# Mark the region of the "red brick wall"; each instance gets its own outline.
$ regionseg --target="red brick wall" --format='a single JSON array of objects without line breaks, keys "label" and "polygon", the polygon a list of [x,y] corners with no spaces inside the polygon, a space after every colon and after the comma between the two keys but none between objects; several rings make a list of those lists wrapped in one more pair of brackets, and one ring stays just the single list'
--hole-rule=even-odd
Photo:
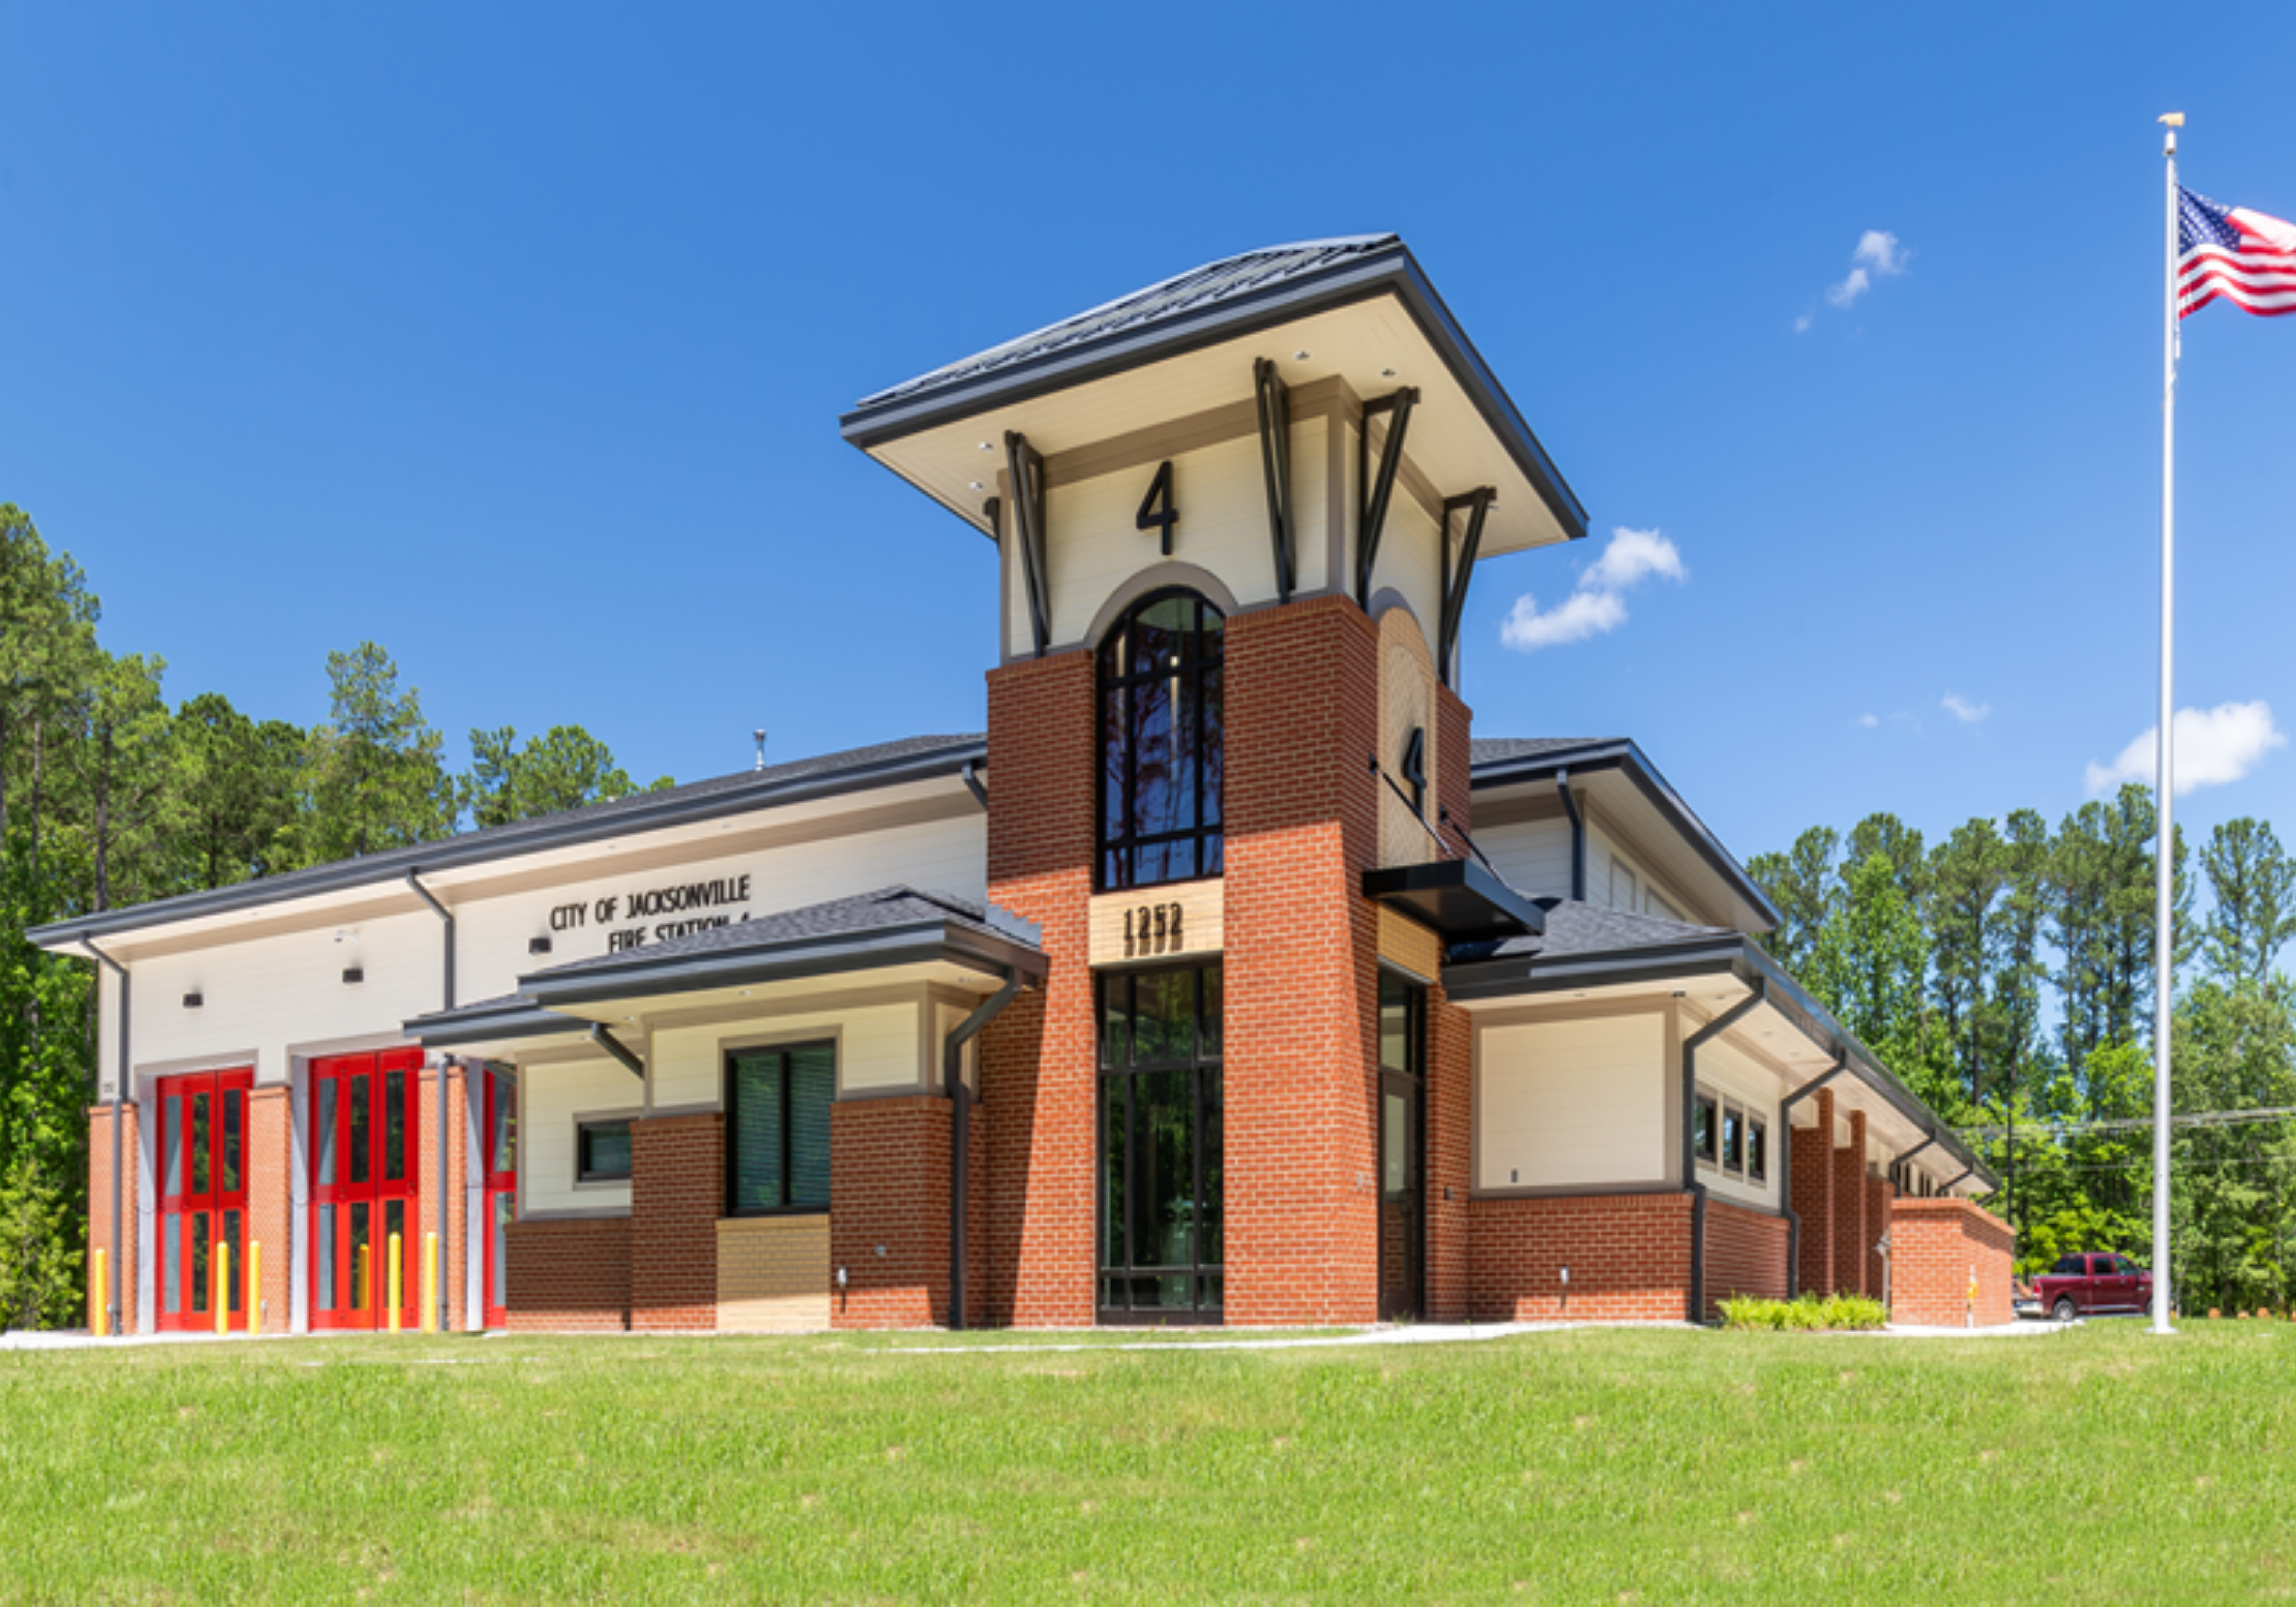
[{"label": "red brick wall", "polygon": [[632,1329],[636,1331],[708,1332],[716,1328],[717,1221],[722,1214],[726,1186],[722,1113],[709,1112],[639,1119],[632,1123],[632,1199],[629,1280]]},{"label": "red brick wall", "polygon": [[262,1328],[267,1333],[285,1333],[291,1328],[292,1212],[291,1177],[292,1104],[291,1090],[285,1086],[256,1086],[250,1091],[244,1172],[248,1194],[248,1238],[262,1248],[261,1287],[255,1297],[262,1302]]},{"label": "red brick wall", "polygon": [[507,1321],[513,1332],[621,1331],[628,1326],[630,1298],[630,1222],[628,1218],[589,1220],[515,1222],[506,1229]]},{"label": "red brick wall", "polygon": [[[832,1325],[842,1328],[924,1326],[946,1322],[948,1288],[951,1103],[940,1095],[843,1100],[832,1106],[832,1265],[847,1269],[848,1287],[832,1292]],[[1086,1270],[1084,1292],[1089,1297],[1089,1270]]]},{"label": "red brick wall", "polygon": [[2014,1320],[2010,1300],[2013,1235],[2006,1224],[1966,1200],[1901,1198],[1891,1208],[1893,1321],[1910,1325],[1962,1326],[1970,1316],[1968,1288],[1973,1268],[1980,1286],[1973,1317],[1980,1327],[2004,1324]]},{"label": "red brick wall", "polygon": [[1472,1021],[1467,1012],[1446,1004],[1440,988],[1429,991],[1428,1082],[1426,1091],[1426,1316],[1432,1321],[1464,1321],[1472,1305],[1471,1207]]},{"label": "red brick wall", "polygon": [[1821,1087],[1810,1099],[1816,1123],[1809,1128],[1791,1128],[1792,1207],[1800,1223],[1799,1291],[1823,1296],[1833,1291],[1834,1170],[1833,1161],[1833,1136],[1835,1119],[1833,1090]]},{"label": "red brick wall", "polygon": [[1884,1299],[1888,1275],[1879,1246],[1890,1219],[1890,1206],[1896,1191],[1888,1179],[1868,1177],[1866,1181],[1865,1218],[1866,1228],[1863,1292],[1875,1300]]},{"label": "red brick wall", "polygon": [[[121,1169],[124,1178],[119,1265],[109,1269],[110,1292],[108,1303],[120,1310],[120,1332],[137,1331],[138,1290],[137,1199],[138,1110],[131,1107],[121,1113]],[[84,1296],[91,1332],[94,1325],[93,1271],[96,1249],[110,1252],[111,1242],[111,1111],[107,1106],[90,1109],[89,1215]]]},{"label": "red brick wall", "polygon": [[988,674],[988,893],[991,900],[1040,926],[1049,969],[1046,984],[1015,999],[980,1037],[981,1103],[972,1112],[976,1209],[969,1224],[968,1291],[976,1294],[966,1316],[972,1324],[1089,1325],[1094,1318],[1095,1028],[1087,928],[1095,839],[1095,684],[1092,654],[1074,652],[1004,666]]},{"label": "red brick wall", "polygon": [[1788,1223],[1781,1217],[1737,1205],[1709,1194],[1705,1208],[1704,1289],[1708,1319],[1718,1319],[1718,1303],[1722,1299],[1743,1295],[1779,1300],[1787,1297]]},{"label": "red brick wall", "polygon": [[1864,1247],[1870,1242],[1866,1234],[1865,1186],[1866,1135],[1865,1113],[1861,1111],[1849,1112],[1850,1142],[1833,1150],[1833,1228],[1832,1280],[1828,1291],[1862,1290],[1864,1275]]},{"label": "red brick wall", "polygon": [[[1473,1201],[1470,1215],[1472,1253],[1472,1316],[1477,1321],[1601,1320],[1682,1321],[1685,1315],[1689,1275],[1691,1197],[1685,1193],[1638,1195],[1482,1199]],[[1566,1265],[1571,1275],[1566,1300],[1558,1273]]]},{"label": "red brick wall", "polygon": [[1377,1314],[1376,913],[1360,893],[1360,873],[1377,858],[1377,782],[1367,765],[1377,748],[1377,627],[1349,599],[1328,596],[1231,619],[1226,652],[1226,1321],[1233,1324],[1374,1321]]}]

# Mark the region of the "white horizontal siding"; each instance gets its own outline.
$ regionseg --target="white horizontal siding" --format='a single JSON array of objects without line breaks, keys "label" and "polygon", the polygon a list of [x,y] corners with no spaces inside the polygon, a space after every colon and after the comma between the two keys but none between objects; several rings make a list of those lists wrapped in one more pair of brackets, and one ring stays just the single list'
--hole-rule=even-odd
[{"label": "white horizontal siding", "polygon": [[643,1105],[642,1086],[632,1074],[611,1059],[529,1067],[522,1072],[521,1117],[518,1135],[521,1215],[571,1210],[593,1212],[630,1209],[630,1188],[627,1183],[577,1185],[576,1127],[581,1118],[611,1112],[634,1113]]},{"label": "white horizontal siding", "polygon": [[1475,840],[1505,882],[1519,891],[1535,897],[1569,898],[1571,890],[1571,832],[1567,820],[1556,819],[1512,823],[1475,829]]},{"label": "white horizontal siding", "polygon": [[814,1035],[838,1042],[838,1093],[917,1085],[920,1078],[917,1004],[896,1003],[854,1008],[796,1012],[657,1032],[650,1045],[655,1105],[662,1108],[718,1103],[721,1099],[725,1045],[769,1037],[784,1042]]},{"label": "white horizontal siding", "polygon": [[1664,1181],[1665,1018],[1652,1014],[1489,1027],[1479,1035],[1477,1066],[1477,1186],[1483,1189],[1647,1185]]}]

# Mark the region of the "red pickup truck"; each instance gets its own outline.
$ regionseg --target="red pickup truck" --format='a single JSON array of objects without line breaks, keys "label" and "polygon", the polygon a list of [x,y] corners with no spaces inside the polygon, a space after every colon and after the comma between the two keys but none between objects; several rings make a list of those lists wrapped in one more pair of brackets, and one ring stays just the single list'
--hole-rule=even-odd
[{"label": "red pickup truck", "polygon": [[2124,1256],[2109,1253],[2075,1253],[2062,1257],[2050,1272],[2032,1281],[2039,1308],[2058,1322],[2070,1322],[2079,1316],[2116,1312],[2149,1313],[2153,1295],[2151,1273],[2138,1267]]}]

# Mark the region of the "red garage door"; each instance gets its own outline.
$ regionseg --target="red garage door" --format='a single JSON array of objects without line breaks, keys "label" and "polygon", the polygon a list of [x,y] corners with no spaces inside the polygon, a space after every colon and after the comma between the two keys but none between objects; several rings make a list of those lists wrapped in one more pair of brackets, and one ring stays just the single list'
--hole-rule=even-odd
[{"label": "red garage door", "polygon": [[393,1234],[399,1242],[401,1326],[413,1330],[419,1318],[418,1114],[420,1051],[408,1049],[319,1060],[311,1070],[311,1322],[314,1329],[379,1328],[389,1326],[389,1249]]},{"label": "red garage door", "polygon": [[[227,1310],[229,1329],[245,1330],[248,1316],[245,1255],[247,1136],[251,1068],[164,1078],[158,1083],[160,1190],[160,1330],[213,1331],[218,1304]],[[230,1248],[227,1280],[217,1250],[220,1245]]]}]

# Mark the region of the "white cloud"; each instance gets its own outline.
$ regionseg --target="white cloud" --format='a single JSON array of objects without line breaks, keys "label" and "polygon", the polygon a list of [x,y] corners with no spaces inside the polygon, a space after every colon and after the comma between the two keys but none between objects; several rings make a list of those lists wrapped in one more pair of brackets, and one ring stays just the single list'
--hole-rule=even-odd
[{"label": "white cloud", "polygon": [[[2226,702],[2210,709],[2179,709],[2175,717],[2175,792],[2180,797],[2202,788],[2237,782],[2254,769],[2271,750],[2286,745],[2286,738],[2276,727],[2269,704],[2260,700],[2245,703]],[[2110,792],[2125,781],[2150,784],[2156,776],[2158,726],[2154,726],[2130,742],[2109,767],[2092,763],[2086,767],[2086,785],[2092,797]]]},{"label": "white cloud", "polygon": [[1792,324],[1796,333],[1806,332],[1811,326],[1813,321],[1812,315],[1806,313],[1797,316]]},{"label": "white cloud", "polygon": [[1674,544],[1660,532],[1617,527],[1603,553],[1580,576],[1571,594],[1560,604],[1543,611],[1531,594],[1519,595],[1501,629],[1502,643],[1522,652],[1576,642],[1615,629],[1628,618],[1623,594],[1652,575],[1682,583],[1688,576]]},{"label": "white cloud", "polygon": [[[1851,269],[1844,278],[1825,289],[1824,299],[1832,307],[1849,308],[1873,288],[1877,277],[1893,277],[1906,273],[1909,254],[1894,234],[1886,230],[1864,230],[1853,250]],[[1796,332],[1803,332],[1810,326],[1811,314],[1803,314],[1795,322]]]},{"label": "white cloud", "polygon": [[1865,712],[1858,717],[1856,723],[1859,727],[1868,729],[1876,728],[1881,724],[1879,717],[1872,712]]},{"label": "white cloud", "polygon": [[1948,693],[1941,701],[1941,706],[1964,724],[1973,724],[1983,721],[1989,713],[1989,703],[1973,703],[1957,693]]}]

